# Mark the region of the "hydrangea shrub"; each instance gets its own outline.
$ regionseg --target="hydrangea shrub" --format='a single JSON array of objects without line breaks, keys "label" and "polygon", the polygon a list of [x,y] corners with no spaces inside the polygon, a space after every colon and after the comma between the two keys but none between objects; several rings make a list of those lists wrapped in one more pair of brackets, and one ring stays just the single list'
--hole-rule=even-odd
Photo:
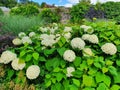
[{"label": "hydrangea shrub", "polygon": [[[97,22],[89,22],[85,21],[84,26],[90,26],[91,29],[92,27],[92,33],[86,32],[86,31],[88,27],[84,28],[81,28],[82,25],[68,26],[58,25],[54,23],[54,24],[46,26],[43,26],[39,27],[33,34],[33,31],[26,33],[19,34],[18,37],[21,44],[14,44],[18,47],[11,49],[10,54],[5,54],[6,57],[2,58],[3,55],[6,51],[2,53],[0,59],[0,63],[2,63],[7,64],[3,62],[8,61],[8,65],[10,71],[7,71],[7,76],[6,80],[8,80],[12,79],[17,83],[21,83],[23,84],[26,80],[30,83],[34,83],[36,85],[36,89],[41,90],[39,89],[46,90],[119,90],[120,88],[119,83],[120,85],[120,78],[119,80],[120,72],[120,39],[119,41],[120,35],[120,26],[115,24],[114,22],[105,21]],[[12,61],[12,63],[14,62],[15,68],[12,69],[13,65],[9,65]],[[21,72],[23,73],[21,78],[18,77],[20,71]],[[70,34],[69,38],[66,38],[66,33],[70,33]],[[14,56],[15,53],[15,59],[11,57],[11,53]],[[9,60],[3,59],[5,58],[10,58]],[[26,39],[22,39],[26,37],[29,37]],[[16,64],[15,64],[14,60],[16,60]]]}]

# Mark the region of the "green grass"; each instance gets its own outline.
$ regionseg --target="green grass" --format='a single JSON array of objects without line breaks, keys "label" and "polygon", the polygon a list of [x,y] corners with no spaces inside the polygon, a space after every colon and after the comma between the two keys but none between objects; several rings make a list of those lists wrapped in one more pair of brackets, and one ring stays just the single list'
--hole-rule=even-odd
[{"label": "green grass", "polygon": [[42,25],[44,21],[40,18],[36,16],[30,17],[29,18],[24,16],[17,16],[3,15],[5,16],[0,16],[0,22],[2,22],[3,23],[2,30],[1,34],[9,33],[13,35],[16,35],[20,32],[24,31],[25,32],[29,30],[31,28],[35,26]]}]

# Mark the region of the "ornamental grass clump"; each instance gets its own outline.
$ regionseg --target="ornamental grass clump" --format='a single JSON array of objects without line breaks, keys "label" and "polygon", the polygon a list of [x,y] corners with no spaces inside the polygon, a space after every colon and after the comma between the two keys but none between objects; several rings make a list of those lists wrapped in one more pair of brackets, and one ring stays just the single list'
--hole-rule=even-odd
[{"label": "ornamental grass clump", "polygon": [[[120,39],[119,41],[120,35],[119,30],[120,26],[113,23],[109,22],[106,23],[101,21],[102,22],[84,22],[84,25],[89,26],[95,31],[91,33],[84,32],[84,30],[77,25],[68,26],[57,24],[51,24],[31,29],[30,32],[25,33],[23,32],[18,35],[17,39],[13,40],[13,44],[16,44],[16,47],[12,48],[13,47],[9,48],[9,52],[11,54],[5,54],[8,50],[3,52],[1,55],[0,60],[1,64],[5,64],[6,68],[5,73],[5,81],[9,81],[12,80],[16,83],[23,85],[27,82],[29,84],[34,84],[36,90],[42,90],[95,90],[119,90],[120,88],[119,83],[120,85],[120,78],[119,80],[120,72],[120,58],[119,60],[120,52]],[[23,44],[18,45],[19,40],[23,42],[21,43]],[[22,40],[22,39],[27,37],[27,39]],[[24,40],[25,43],[23,43]]]}]

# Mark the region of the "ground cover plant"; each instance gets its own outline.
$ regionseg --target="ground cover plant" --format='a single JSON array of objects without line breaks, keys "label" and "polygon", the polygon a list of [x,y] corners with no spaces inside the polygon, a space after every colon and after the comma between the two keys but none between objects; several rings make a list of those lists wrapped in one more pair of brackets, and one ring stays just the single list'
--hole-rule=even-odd
[{"label": "ground cover plant", "polygon": [[26,33],[22,32],[18,34],[18,37],[13,40],[13,44],[17,46],[16,48],[8,48],[10,49],[5,51],[1,54],[0,61],[1,65],[5,65],[7,67],[5,71],[5,76],[6,78],[1,82],[6,82],[6,83],[12,80],[16,83],[21,85],[22,90],[23,88],[25,83],[32,84],[32,82],[35,86],[36,90],[119,90],[120,88],[120,78],[119,80],[120,72],[120,30],[120,26],[115,24],[115,22],[111,21],[107,21],[103,20],[99,21],[95,20],[94,22],[89,22],[85,19],[83,25],[72,25],[68,26],[54,23],[46,26],[41,26],[38,28],[34,28],[27,32]]}]

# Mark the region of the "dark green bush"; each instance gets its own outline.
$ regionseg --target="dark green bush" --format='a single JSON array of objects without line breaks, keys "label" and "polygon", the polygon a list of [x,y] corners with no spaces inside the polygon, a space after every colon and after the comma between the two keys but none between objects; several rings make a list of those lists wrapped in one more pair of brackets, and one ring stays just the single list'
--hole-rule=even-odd
[{"label": "dark green bush", "polygon": [[30,16],[37,15],[39,12],[38,6],[37,8],[36,6],[29,4],[25,5],[22,5],[11,9],[10,14],[13,15],[17,15]]},{"label": "dark green bush", "polygon": [[39,16],[45,20],[46,22],[50,23],[55,22],[59,22],[60,20],[60,16],[57,12],[56,10],[52,10],[48,8],[44,8],[40,13]]},{"label": "dark green bush", "polygon": [[107,2],[103,4],[102,5],[102,6],[106,15],[107,19],[113,19],[119,21],[120,21],[120,2]]},{"label": "dark green bush", "polygon": [[74,22],[80,22],[84,17],[84,16],[88,10],[90,6],[90,3],[88,2],[83,2],[83,1],[73,6],[70,12],[71,17],[71,21]]},{"label": "dark green bush", "polygon": [[0,15],[3,15],[4,13],[0,7]]}]

